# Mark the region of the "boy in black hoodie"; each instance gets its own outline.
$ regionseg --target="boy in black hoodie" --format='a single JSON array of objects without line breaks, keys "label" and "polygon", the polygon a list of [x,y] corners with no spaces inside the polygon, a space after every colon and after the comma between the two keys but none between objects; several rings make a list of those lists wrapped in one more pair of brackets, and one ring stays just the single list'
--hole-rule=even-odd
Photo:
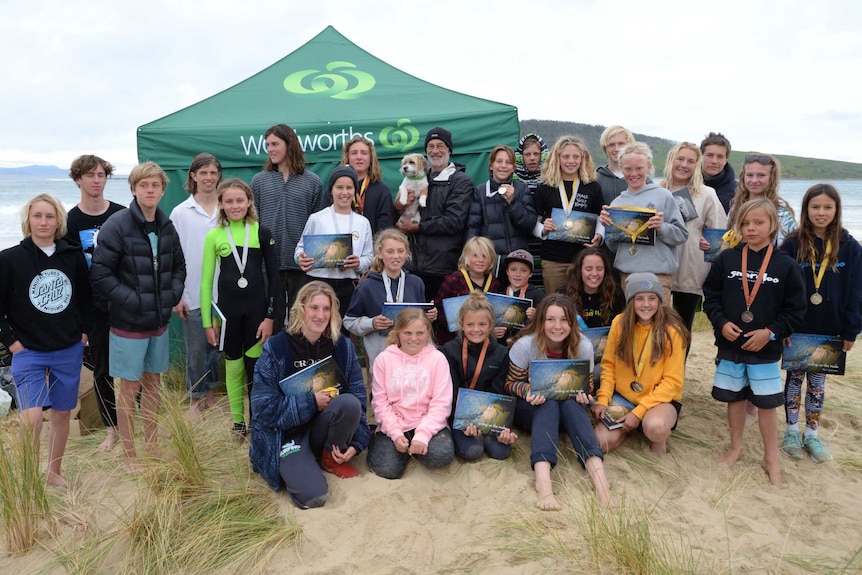
[{"label": "boy in black hoodie", "polygon": [[47,483],[65,488],[69,485],[59,473],[69,431],[70,411],[77,403],[84,346],[93,323],[93,303],[86,262],[80,248],[62,239],[66,232],[66,215],[61,203],[45,193],[33,198],[25,205],[22,229],[25,237],[19,245],[0,252],[0,341],[13,354],[11,370],[16,386],[19,409],[23,423],[31,429],[34,449],[38,457],[43,410],[50,408],[49,459],[46,477]]}]

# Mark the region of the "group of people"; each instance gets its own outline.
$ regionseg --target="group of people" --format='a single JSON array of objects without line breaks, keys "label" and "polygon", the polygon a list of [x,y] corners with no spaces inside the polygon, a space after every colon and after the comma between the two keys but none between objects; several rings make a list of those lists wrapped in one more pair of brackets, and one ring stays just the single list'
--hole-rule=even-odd
[{"label": "group of people", "polygon": [[[384,185],[373,142],[359,135],[345,143],[341,164],[330,172],[326,187],[307,166],[295,131],[280,123],[266,131],[267,163],[249,183],[223,176],[218,159],[207,153],[193,158],[186,185],[190,197],[167,215],[159,208],[168,177],[150,161],[135,167],[128,178],[134,198],[127,210],[104,199],[104,185],[114,166],[93,155],[75,159],[70,174],[81,190],[81,202],[67,215],[51,196],[38,195],[24,207],[21,244],[0,253],[0,341],[10,349],[21,411],[38,441],[42,409],[53,408],[47,481],[65,486],[60,470],[70,410],[75,403],[83,345],[89,343],[100,410],[107,430],[103,450],[121,440],[127,472],[141,471],[134,441],[134,413],[138,400],[147,450],[155,448],[160,375],[168,366],[167,324],[173,310],[183,321],[191,418],[214,405],[222,358],[234,433],[248,436],[251,465],[276,491],[284,488],[299,508],[320,507],[327,499],[326,471],[344,479],[357,476],[354,457],[367,449],[367,468],[383,478],[398,479],[413,458],[431,468],[445,467],[455,459],[507,458],[521,431],[529,433],[538,507],[559,510],[550,473],[558,462],[560,430],[566,433],[602,504],[613,502],[602,458],[638,430],[656,453],[663,453],[679,419],[692,322],[700,304],[714,326],[718,356],[712,397],[727,404],[731,448],[718,459],[730,466],[739,460],[747,412],[757,416],[764,446],[763,466],[773,484],[781,481],[778,451],[798,460],[807,452],[818,463],[832,458],[817,436],[825,376],[791,371],[783,385],[779,365],[783,341],[794,332],[840,335],[848,351],[862,328],[859,291],[851,288],[862,272],[862,249],[841,225],[841,197],[831,184],[817,184],[804,195],[798,228],[792,208],[778,196],[780,165],[772,155],[747,155],[739,182],[729,162],[730,142],[713,132],[698,145],[683,141],[670,150],[662,181],[655,183],[651,150],[620,125],[607,128],[599,141],[609,161],[597,169],[582,139],[564,135],[549,149],[537,134],[524,135],[516,150],[501,144],[490,152],[487,181],[475,187],[461,165],[452,161],[453,135],[436,126],[425,137],[428,192],[417,221],[397,218],[416,198],[411,191],[404,203]],[[484,436],[477,427],[451,428],[460,387],[515,396],[514,427]],[[579,359],[589,363],[590,386],[568,399],[550,399],[531,390],[530,362],[542,359]],[[282,380],[331,356],[337,365],[340,394],[328,389],[289,394]],[[304,248],[309,234],[351,234],[352,251],[337,268],[319,268]],[[498,325],[489,292],[529,299],[523,330]],[[725,248],[714,263],[705,262],[705,229],[727,229]],[[595,231],[575,242],[556,233],[571,227],[579,213],[594,214]],[[641,227],[623,230],[610,215],[615,207],[648,212]],[[608,328],[605,349],[595,349],[583,329]],[[779,450],[776,407],[785,404],[787,429]],[[802,381],[807,378],[805,431],[798,430]],[[394,318],[384,315],[384,303],[410,304]],[[455,318],[443,301],[467,295]],[[624,232],[624,241],[604,241],[613,226]],[[360,342],[370,381],[364,380],[357,347]],[[544,290],[529,281],[540,268]]]}]

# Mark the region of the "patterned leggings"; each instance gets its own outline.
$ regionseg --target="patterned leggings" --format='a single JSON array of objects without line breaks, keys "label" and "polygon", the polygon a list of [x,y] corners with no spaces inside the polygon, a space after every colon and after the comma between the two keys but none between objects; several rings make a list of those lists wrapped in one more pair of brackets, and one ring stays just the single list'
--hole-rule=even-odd
[{"label": "patterned leggings", "polygon": [[805,404],[806,428],[817,431],[824,401],[826,376],[822,373],[809,373],[801,371],[788,371],[785,389],[785,407],[787,424],[794,427],[798,425],[801,400],[802,384],[807,374],[807,384]]}]

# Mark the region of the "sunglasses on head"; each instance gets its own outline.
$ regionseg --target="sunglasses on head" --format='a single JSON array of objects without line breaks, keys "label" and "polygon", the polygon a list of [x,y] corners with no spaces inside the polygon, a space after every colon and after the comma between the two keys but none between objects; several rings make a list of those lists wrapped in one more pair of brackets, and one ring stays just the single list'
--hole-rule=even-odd
[{"label": "sunglasses on head", "polygon": [[771,156],[767,155],[749,155],[745,157],[744,162],[746,164],[753,163],[757,162],[763,165],[769,165],[773,160]]}]

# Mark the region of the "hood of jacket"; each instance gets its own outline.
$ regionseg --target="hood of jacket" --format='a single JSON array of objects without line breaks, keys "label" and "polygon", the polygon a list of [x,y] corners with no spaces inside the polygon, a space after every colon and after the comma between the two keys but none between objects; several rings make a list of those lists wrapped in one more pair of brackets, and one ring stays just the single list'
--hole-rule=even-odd
[{"label": "hood of jacket", "polygon": [[[520,138],[515,154],[516,161],[515,176],[518,180],[527,181],[539,180],[541,173],[541,166],[547,158],[549,151],[547,146],[543,139],[538,134],[530,132]],[[530,172],[524,164],[523,155],[523,149],[524,143],[527,138],[535,138],[540,145],[540,165],[538,170]]]}]

